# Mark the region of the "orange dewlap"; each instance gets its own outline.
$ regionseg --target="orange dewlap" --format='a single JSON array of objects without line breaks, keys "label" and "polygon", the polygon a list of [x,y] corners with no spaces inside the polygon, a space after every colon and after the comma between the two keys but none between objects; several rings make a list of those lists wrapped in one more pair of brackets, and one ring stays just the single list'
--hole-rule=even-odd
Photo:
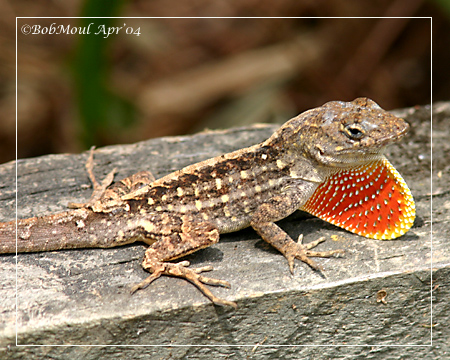
[{"label": "orange dewlap", "polygon": [[342,170],[329,176],[326,181],[319,186],[314,193],[300,209],[333,224],[349,231],[369,238],[386,240],[396,238],[406,233],[412,227],[415,217],[415,203],[410,191],[402,177],[386,158],[350,169]]}]

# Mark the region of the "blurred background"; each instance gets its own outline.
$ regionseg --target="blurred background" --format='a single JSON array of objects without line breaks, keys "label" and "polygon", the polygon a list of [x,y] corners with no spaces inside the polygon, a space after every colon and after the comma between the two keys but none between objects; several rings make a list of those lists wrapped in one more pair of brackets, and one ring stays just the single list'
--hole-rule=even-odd
[{"label": "blurred background", "polygon": [[[446,0],[278,0],[232,0],[224,1],[194,0],[187,2],[172,0],[130,1],[120,0],[13,1],[1,0],[0,5],[0,58],[0,163],[15,159],[16,72],[15,37],[17,28],[17,102],[18,158],[31,157],[49,153],[78,152],[91,147],[134,142],[154,137],[194,133],[206,129],[220,129],[260,122],[283,122],[301,112],[331,100],[350,100],[360,96],[370,97],[386,109],[428,104],[431,100],[431,44],[433,48],[433,101],[448,100],[450,92],[450,1]],[[50,29],[52,25],[58,29],[90,29],[91,34],[23,34],[20,29],[27,25]],[[165,17],[222,16],[242,18],[228,19],[170,18],[134,19],[56,18],[77,16]],[[417,17],[413,18],[330,18],[341,16]],[[279,19],[257,18],[270,16],[315,17],[306,19],[290,18]],[[122,28],[107,37],[102,31],[115,26]],[[43,16],[51,18],[18,19],[16,28],[16,16]],[[433,16],[433,45],[431,39],[431,20],[427,16]]]}]

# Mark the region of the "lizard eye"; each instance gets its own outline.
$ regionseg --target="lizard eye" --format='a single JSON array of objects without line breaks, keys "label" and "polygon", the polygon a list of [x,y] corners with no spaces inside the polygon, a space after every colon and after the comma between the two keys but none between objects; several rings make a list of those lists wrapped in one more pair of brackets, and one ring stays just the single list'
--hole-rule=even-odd
[{"label": "lizard eye", "polygon": [[346,125],[344,128],[344,132],[346,136],[353,140],[359,140],[364,137],[365,134],[357,124],[349,124],[351,125]]}]

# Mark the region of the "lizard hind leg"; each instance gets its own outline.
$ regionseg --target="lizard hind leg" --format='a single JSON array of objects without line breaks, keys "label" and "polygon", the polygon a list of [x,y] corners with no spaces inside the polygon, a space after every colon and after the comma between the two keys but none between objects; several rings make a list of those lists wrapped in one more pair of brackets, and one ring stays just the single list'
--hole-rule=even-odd
[{"label": "lizard hind leg", "polygon": [[113,182],[114,176],[117,170],[116,168],[109,172],[105,178],[103,179],[101,183],[98,182],[93,171],[94,165],[94,156],[95,146],[92,146],[90,149],[89,155],[85,165],[88,175],[93,187],[93,191],[91,197],[88,202],[84,203],[69,203],[67,207],[75,209],[78,208],[83,208],[93,204],[99,200],[105,193],[109,185]]},{"label": "lizard hind leg", "polygon": [[114,176],[118,169],[115,168],[109,172],[103,180],[99,183],[96,179],[95,175],[93,171],[94,165],[94,153],[95,147],[93,146],[90,150],[88,159],[85,166],[90,180],[93,187],[93,192],[87,203],[69,203],[69,208],[82,208],[91,207],[94,211],[104,209],[105,204],[120,202],[121,197],[125,195],[133,192],[144,186],[149,184],[156,179],[150,171],[141,171],[123,179],[113,184]]},{"label": "lizard hind leg", "polygon": [[182,278],[192,283],[207,297],[215,304],[224,306],[227,305],[236,308],[236,303],[216,297],[205,285],[221,286],[229,288],[230,284],[226,281],[203,276],[201,273],[212,270],[212,266],[206,266],[198,268],[187,268],[191,264],[187,261],[183,261],[176,263],[165,262],[167,261],[179,258],[218,242],[219,236],[219,232],[215,227],[208,223],[193,224],[192,223],[183,224],[181,233],[174,233],[168,236],[163,237],[146,250],[142,266],[152,274],[143,281],[132,288],[132,293],[147,286],[162,275],[172,276]]}]

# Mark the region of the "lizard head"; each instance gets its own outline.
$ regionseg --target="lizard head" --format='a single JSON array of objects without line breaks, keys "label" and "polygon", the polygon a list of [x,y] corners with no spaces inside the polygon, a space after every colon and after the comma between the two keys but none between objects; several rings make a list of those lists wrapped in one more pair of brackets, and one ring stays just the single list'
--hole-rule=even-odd
[{"label": "lizard head", "polygon": [[318,108],[313,109],[306,112],[288,122],[292,131],[290,135],[296,137],[295,144],[311,159],[321,165],[336,167],[349,167],[361,164],[381,158],[385,147],[389,144],[397,141],[405,135],[409,128],[407,122],[382,109],[378,104],[367,98],[358,98],[350,102],[335,101],[329,102]]},{"label": "lizard head", "polygon": [[380,108],[375,102],[366,98],[358,98],[351,102],[329,102],[318,108],[310,110],[287,123],[287,128],[281,137],[291,136],[290,141],[303,155],[325,171],[326,175],[322,182],[308,199],[301,209],[344,229],[369,238],[382,239],[393,239],[406,233],[414,223],[415,215],[415,205],[413,197],[406,183],[402,177],[383,155],[384,147],[400,139],[407,133],[409,126],[405,121]]}]

